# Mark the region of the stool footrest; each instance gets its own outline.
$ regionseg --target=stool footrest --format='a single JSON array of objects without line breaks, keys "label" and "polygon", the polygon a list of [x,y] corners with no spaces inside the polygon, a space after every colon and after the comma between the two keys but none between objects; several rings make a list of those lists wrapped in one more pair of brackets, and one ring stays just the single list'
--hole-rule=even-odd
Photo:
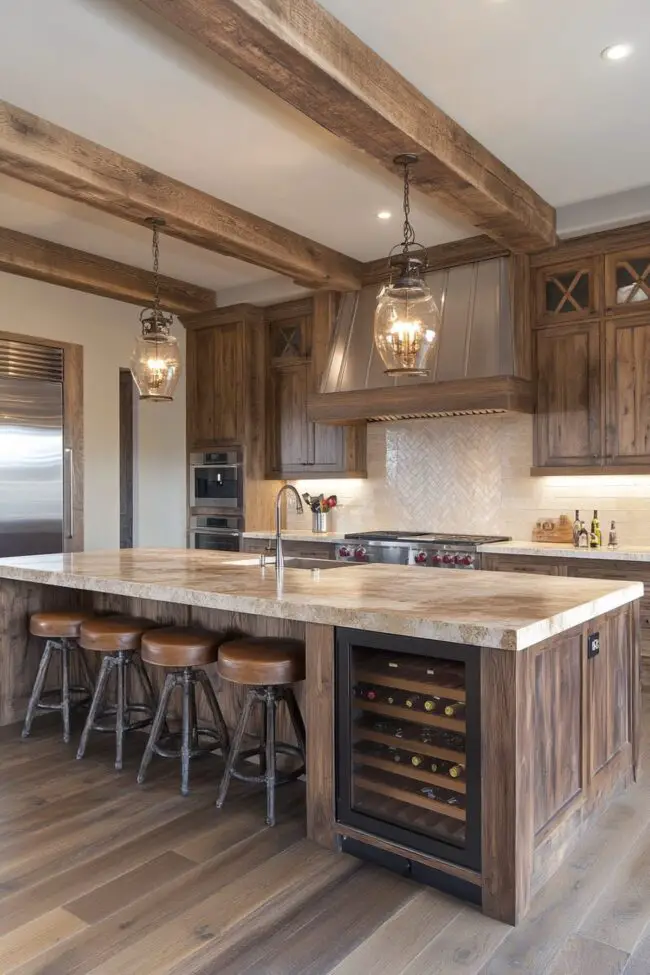
[{"label": "stool footrest", "polygon": [[[217,728],[198,727],[196,731],[196,737],[199,741],[201,737],[212,739],[209,743],[196,745],[190,749],[190,759],[213,753],[219,747],[223,748],[222,736]],[[178,759],[182,754],[182,732],[173,732],[163,736],[152,746],[154,753],[160,757]],[[170,745],[174,741],[179,743],[174,748]]]}]

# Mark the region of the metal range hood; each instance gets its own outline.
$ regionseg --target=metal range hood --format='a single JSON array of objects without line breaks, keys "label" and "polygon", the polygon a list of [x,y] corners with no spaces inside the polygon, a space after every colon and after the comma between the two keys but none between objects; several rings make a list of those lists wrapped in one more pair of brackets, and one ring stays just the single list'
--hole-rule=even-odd
[{"label": "metal range hood", "polygon": [[342,296],[319,393],[309,398],[308,411],[311,419],[328,423],[342,423],[365,420],[373,421],[514,411],[531,413],[534,409],[533,387],[529,379],[529,363],[517,343],[526,344],[523,335],[528,323],[515,321],[510,258],[497,258],[430,272],[424,276],[443,314],[435,361],[428,377],[388,377],[374,343],[374,313],[379,285],[375,284]]}]

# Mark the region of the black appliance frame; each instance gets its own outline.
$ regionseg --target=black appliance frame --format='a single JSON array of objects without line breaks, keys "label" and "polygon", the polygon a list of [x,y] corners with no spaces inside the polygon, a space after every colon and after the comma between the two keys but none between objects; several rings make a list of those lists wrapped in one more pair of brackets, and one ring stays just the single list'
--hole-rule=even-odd
[{"label": "black appliance frame", "polygon": [[[336,818],[339,825],[352,827],[433,856],[479,871],[481,867],[481,730],[480,707],[480,655],[476,647],[404,636],[376,633],[345,628],[336,628],[335,686],[336,690],[335,737],[336,767]],[[351,769],[353,696],[352,691],[351,651],[355,647],[438,658],[461,662],[465,665],[466,721],[466,840],[463,848],[355,810],[352,804],[352,774]]]}]

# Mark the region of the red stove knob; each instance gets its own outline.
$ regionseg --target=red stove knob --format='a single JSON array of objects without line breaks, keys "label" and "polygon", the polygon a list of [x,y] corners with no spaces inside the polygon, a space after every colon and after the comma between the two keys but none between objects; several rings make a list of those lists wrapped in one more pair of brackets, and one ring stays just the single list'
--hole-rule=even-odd
[{"label": "red stove knob", "polygon": [[441,555],[437,553],[433,555],[431,560],[433,565],[438,566],[442,563],[442,557]]},{"label": "red stove knob", "polygon": [[473,564],[474,560],[473,556],[469,555],[462,556],[458,556],[456,560],[457,564],[464,566],[470,566]]},{"label": "red stove knob", "polygon": [[417,551],[414,556],[414,563],[419,565],[426,564],[428,557],[426,551]]},{"label": "red stove knob", "polygon": [[449,565],[454,564],[455,560],[454,556],[450,554],[445,554],[442,560],[445,565]]},{"label": "red stove knob", "polygon": [[367,557],[367,553],[364,547],[361,546],[356,548],[354,552],[354,556],[357,561],[366,561]]},{"label": "red stove knob", "polygon": [[345,546],[341,546],[338,550],[339,557],[344,558],[348,558],[352,555],[349,547]]}]

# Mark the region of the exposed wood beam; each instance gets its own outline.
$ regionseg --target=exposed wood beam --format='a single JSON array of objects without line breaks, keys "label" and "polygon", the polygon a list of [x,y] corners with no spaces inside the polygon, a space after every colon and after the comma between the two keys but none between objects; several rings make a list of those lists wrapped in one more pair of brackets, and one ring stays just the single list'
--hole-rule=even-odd
[{"label": "exposed wood beam", "polygon": [[237,67],[328,130],[369,154],[391,171],[395,155],[413,151],[421,157],[413,180],[420,190],[442,202],[490,236],[516,251],[531,251],[555,245],[555,211],[519,177],[314,0],[153,0],[139,1]]},{"label": "exposed wood beam", "polygon": [[[31,278],[89,293],[140,305],[146,304],[152,300],[154,291],[154,280],[151,272],[32,236],[0,227],[0,271]],[[160,276],[161,307],[176,314],[203,311],[216,306],[216,296],[213,291],[166,276]]]},{"label": "exposed wood beam", "polygon": [[354,290],[360,286],[360,263],[300,235],[222,201],[0,100],[0,171],[13,177],[137,223],[155,216],[165,221],[163,232],[201,247],[289,276],[299,284],[315,289]]},{"label": "exposed wood beam", "polygon": [[[500,257],[509,256],[510,252],[505,246],[495,241],[487,235],[478,235],[472,237],[433,246],[427,248],[427,269],[432,271]],[[386,257],[363,263],[363,285],[378,283],[388,278],[390,273],[388,261]]]}]

